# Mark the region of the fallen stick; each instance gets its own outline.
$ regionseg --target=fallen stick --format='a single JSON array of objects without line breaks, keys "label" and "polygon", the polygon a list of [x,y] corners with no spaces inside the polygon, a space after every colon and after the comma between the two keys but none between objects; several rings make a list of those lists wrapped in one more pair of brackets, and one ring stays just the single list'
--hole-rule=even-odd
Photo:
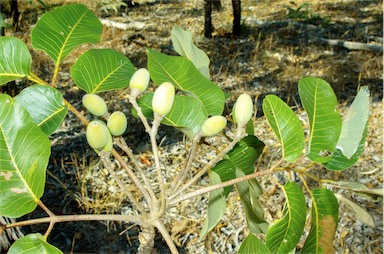
[{"label": "fallen stick", "polygon": [[344,41],[332,39],[327,39],[319,37],[315,38],[322,43],[331,46],[337,46],[346,48],[350,50],[361,50],[375,52],[383,52],[383,46],[371,44],[355,42],[348,41]]}]

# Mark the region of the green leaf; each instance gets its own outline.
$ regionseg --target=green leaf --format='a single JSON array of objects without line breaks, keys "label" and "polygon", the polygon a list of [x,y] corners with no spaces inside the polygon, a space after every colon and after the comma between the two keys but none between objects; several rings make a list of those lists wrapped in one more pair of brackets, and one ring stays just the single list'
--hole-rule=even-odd
[{"label": "green leaf", "polygon": [[368,127],[368,122],[367,122],[363,136],[358,146],[358,148],[354,155],[349,159],[344,156],[342,152],[339,148],[336,148],[330,160],[326,163],[323,163],[325,167],[331,170],[340,171],[348,168],[355,164],[358,160],[364,148],[365,141],[367,133]]},{"label": "green leaf", "polygon": [[98,93],[128,87],[130,78],[135,71],[135,68],[129,59],[122,54],[112,49],[90,49],[82,55],[79,58],[71,68],[71,76],[74,80],[77,86],[88,93]]},{"label": "green leaf", "polygon": [[54,10],[44,14],[37,22],[31,34],[32,46],[36,49],[43,50],[55,61],[55,65],[58,66],[65,57],[69,54],[77,47],[85,43],[97,43],[100,39],[102,31],[102,27],[101,23],[98,19],[85,5],[79,4],[70,5],[59,7]]},{"label": "green leaf", "polygon": [[267,95],[264,100],[262,105],[264,113],[267,119],[269,124],[277,137],[280,141],[282,145],[282,150],[284,159],[290,162],[294,161],[302,154],[304,147],[305,143],[304,136],[304,132],[300,121],[293,111],[281,99],[274,95]]},{"label": "green leaf", "polygon": [[309,234],[301,251],[301,253],[334,253],[335,251],[333,247],[333,240],[337,225],[338,221],[338,202],[334,194],[327,189],[323,188],[314,190],[313,189],[312,196],[311,225],[311,228]]},{"label": "green leaf", "polygon": [[250,233],[243,241],[238,251],[238,254],[269,254],[271,253],[263,242],[257,237],[254,234]]},{"label": "green leaf", "polygon": [[19,94],[15,97],[16,101],[26,109],[29,113],[35,123],[48,135],[52,134],[61,124],[65,117],[68,111],[68,106],[64,103],[64,99],[61,93],[57,89],[47,86],[38,84],[29,87],[25,89]]},{"label": "green leaf", "polygon": [[16,102],[17,101],[5,94],[0,94],[0,192],[0,216],[16,218],[24,215],[36,209],[37,203],[43,194],[45,182],[45,173],[50,154],[50,142],[47,135],[35,124],[25,108]]},{"label": "green leaf", "polygon": [[[189,96],[175,96],[174,103],[170,111],[163,120],[162,124],[178,128],[191,139],[198,134],[202,125],[208,117],[204,107],[199,100],[193,97]],[[138,100],[138,104],[141,108],[144,115],[149,119],[153,119],[152,102],[153,93],[147,93],[142,97]],[[137,117],[137,113],[134,108],[132,112],[135,117]]]},{"label": "green leaf", "polygon": [[[235,185],[236,189],[239,194],[246,217],[248,227],[251,233],[257,234],[260,233],[267,233],[268,223],[264,219],[264,213],[263,209],[260,204],[258,197],[262,194],[262,190],[259,184],[255,178],[251,180],[242,182]],[[245,175],[244,172],[237,168],[236,171],[236,177],[240,177]]]},{"label": "green leaf", "polygon": [[[200,239],[203,239],[205,235],[209,232],[215,227],[222,217],[225,211],[226,207],[226,202],[225,200],[226,198],[224,194],[224,189],[220,188],[209,193],[209,201],[206,218],[201,232],[200,235]],[[212,185],[216,184],[221,183],[221,181],[220,176],[216,173],[210,170],[209,174],[210,180],[210,184]]]},{"label": "green leaf", "polygon": [[192,32],[184,30],[175,24],[171,32],[171,36],[173,47],[175,48],[176,52],[190,60],[199,71],[203,75],[210,80],[209,67],[210,61],[208,57],[205,52],[200,49],[193,43],[192,38]]},{"label": "green leaf", "polygon": [[299,241],[304,229],[306,218],[306,204],[304,195],[299,185],[293,182],[287,182],[284,186],[283,190],[286,197],[286,205],[287,205],[284,217],[280,219],[273,222],[268,229],[266,236],[266,245],[271,252],[276,253],[286,253],[291,251],[296,246]]},{"label": "green leaf", "polygon": [[[216,174],[220,176],[221,182],[224,182],[228,180],[234,179],[236,176],[236,169],[235,164],[232,163],[232,161],[225,159],[220,161],[215,165],[216,166],[210,170],[216,173]],[[224,196],[227,197],[230,192],[232,188],[232,185],[224,188]]]},{"label": "green leaf", "polygon": [[368,119],[369,111],[369,99],[370,95],[368,87],[364,85],[360,90],[356,97],[349,108],[346,115],[344,119],[343,119],[341,132],[336,148],[342,151],[343,155],[349,160],[356,152],[358,150],[359,144],[362,139]]},{"label": "green leaf", "polygon": [[310,128],[309,147],[309,152],[308,157],[315,162],[324,163],[330,160],[333,152],[334,152],[341,130],[341,117],[339,113],[336,109],[338,103],[335,95],[330,85],[325,81],[321,79],[312,77],[307,77],[299,80],[299,94],[303,105],[309,119]]},{"label": "green leaf", "polygon": [[223,91],[215,84],[200,73],[193,64],[192,62],[184,57],[178,56],[169,56],[155,51],[151,49],[147,49],[148,55],[148,68],[152,80],[159,85],[164,82],[171,82],[175,87],[189,95],[196,97],[201,101],[209,115],[221,115],[224,109],[225,97]]},{"label": "green leaf", "polygon": [[38,233],[35,234],[30,234],[21,238],[20,238],[14,242],[8,251],[8,254],[47,254],[45,253],[54,254],[60,254],[64,253],[54,246],[46,242],[45,237]]},{"label": "green leaf", "polygon": [[14,37],[10,37],[2,36],[0,39],[0,85],[3,85],[11,81],[25,77],[29,75],[32,59],[28,49],[24,42],[19,39]]}]

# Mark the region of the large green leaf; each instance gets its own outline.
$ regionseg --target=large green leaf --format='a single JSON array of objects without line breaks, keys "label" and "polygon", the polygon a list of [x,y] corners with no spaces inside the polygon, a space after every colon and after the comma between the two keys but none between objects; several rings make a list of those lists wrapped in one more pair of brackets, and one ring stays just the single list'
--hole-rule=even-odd
[{"label": "large green leaf", "polygon": [[205,52],[200,49],[193,43],[192,38],[192,32],[184,30],[175,24],[171,32],[172,45],[179,54],[189,59],[195,66],[200,72],[203,75],[210,80],[209,67],[210,61],[208,57]]},{"label": "large green leaf", "polygon": [[344,156],[342,152],[339,148],[336,148],[330,160],[324,164],[325,167],[331,170],[340,171],[348,168],[355,164],[358,160],[363,150],[368,128],[368,121],[367,123],[362,138],[354,155],[349,159]]},{"label": "large green leaf", "polygon": [[64,103],[64,99],[61,93],[57,89],[47,86],[37,84],[39,85],[34,85],[25,89],[19,94],[15,98],[19,104],[26,108],[33,120],[45,133],[49,135],[53,133],[61,124],[65,117],[68,111],[68,106]]},{"label": "large green leaf", "polygon": [[309,234],[301,251],[301,253],[334,253],[335,251],[333,247],[333,239],[336,229],[338,221],[338,202],[334,194],[327,189],[324,188],[320,189],[313,190],[312,195],[311,225],[311,227]]},{"label": "large green leaf", "polygon": [[85,5],[79,4],[70,5],[59,7],[54,10],[44,14],[38,21],[32,31],[31,38],[33,48],[45,51],[55,62],[57,67],[65,57],[72,52],[72,50],[84,43],[97,43],[100,39],[102,31],[102,27],[101,23],[98,19]]},{"label": "large green leaf", "polygon": [[20,238],[13,243],[8,252],[8,254],[47,254],[45,253],[54,254],[60,254],[64,253],[54,246],[46,242],[46,241],[45,237],[38,233],[34,234],[30,234],[21,238]]},{"label": "large green leaf", "polygon": [[[206,218],[200,234],[200,239],[203,239],[205,235],[215,227],[222,217],[224,215],[226,207],[226,200],[225,202],[226,196],[224,195],[224,191],[222,188],[210,192],[209,195],[209,204],[208,206]],[[210,180],[210,184],[212,185],[217,184],[222,182],[219,175],[216,173],[210,170],[209,174]]]},{"label": "large green leaf", "polygon": [[4,85],[8,82],[25,77],[29,75],[32,59],[27,47],[24,42],[17,38],[13,37],[4,37],[0,37],[0,85]]},{"label": "large green leaf", "polygon": [[243,241],[240,246],[239,251],[238,249],[238,254],[269,254],[271,253],[263,242],[257,237],[254,234],[250,233]]},{"label": "large green leaf", "polygon": [[325,81],[321,79],[312,77],[307,77],[299,80],[299,94],[303,105],[309,119],[310,130],[309,145],[309,152],[308,157],[315,162],[324,163],[330,160],[333,152],[334,152],[341,130],[341,117],[336,108],[338,103],[335,95],[330,85]]},{"label": "large green leaf", "polygon": [[[190,138],[192,139],[194,136],[198,134],[202,125],[208,117],[204,107],[201,102],[201,101],[194,97],[188,96],[175,96],[174,103],[170,111],[163,120],[162,123],[166,125],[171,126],[178,128]],[[153,119],[152,102],[153,93],[146,94],[138,100],[138,104],[141,108],[144,115],[148,118]],[[136,110],[133,110],[133,115],[137,118],[137,114]]]},{"label": "large green leaf", "polygon": [[225,97],[223,91],[215,84],[200,73],[196,68],[191,61],[184,57],[178,56],[169,56],[158,52],[151,49],[147,49],[148,53],[148,69],[152,79],[156,84],[160,84],[164,82],[170,82],[180,90],[184,91],[186,94],[195,96],[201,101],[209,115],[221,115],[224,109]]},{"label": "large green leaf", "polygon": [[264,100],[262,105],[264,113],[267,119],[269,124],[276,135],[280,141],[282,145],[282,150],[284,159],[291,162],[295,161],[302,153],[304,148],[305,143],[304,136],[304,132],[300,121],[293,111],[289,108],[287,104],[283,102],[280,98],[274,95],[267,95]]},{"label": "large green leaf", "polygon": [[122,54],[112,49],[90,49],[82,55],[79,58],[71,68],[71,76],[74,80],[77,86],[88,93],[96,93],[128,87],[130,78],[135,71],[135,68],[129,59]]},{"label": "large green leaf", "polygon": [[337,145],[337,149],[341,150],[344,156],[349,160],[356,152],[362,139],[368,119],[369,111],[369,98],[370,94],[367,86],[363,86],[360,90],[356,97],[349,108],[345,117],[342,123],[342,127],[339,139]]},{"label": "large green leaf", "polygon": [[306,218],[306,204],[304,195],[302,190],[299,185],[293,182],[287,182],[284,186],[283,190],[286,197],[286,207],[284,217],[280,219],[273,222],[268,229],[266,236],[266,245],[271,252],[275,253],[287,253],[294,249],[299,241],[304,229]]},{"label": "large green leaf", "polygon": [[25,108],[16,102],[17,101],[5,94],[0,94],[0,194],[0,216],[16,218],[26,214],[36,209],[37,203],[43,194],[45,182],[45,173],[50,154],[50,142],[47,135],[35,124]]},{"label": "large green leaf", "polygon": [[[268,223],[264,219],[264,213],[263,209],[260,204],[258,197],[262,194],[262,190],[260,185],[255,178],[251,180],[242,182],[235,185],[236,189],[239,194],[240,198],[246,218],[249,231],[254,234],[263,233],[267,233]],[[237,168],[236,171],[236,177],[240,177],[245,175],[244,172]]]}]

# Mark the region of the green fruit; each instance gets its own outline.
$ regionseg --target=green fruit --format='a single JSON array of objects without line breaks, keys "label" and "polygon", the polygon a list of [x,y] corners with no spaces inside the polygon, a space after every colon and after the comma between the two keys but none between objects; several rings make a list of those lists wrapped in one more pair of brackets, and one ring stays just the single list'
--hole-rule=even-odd
[{"label": "green fruit", "polygon": [[170,111],[173,105],[174,101],[175,93],[175,89],[172,83],[168,82],[164,82],[158,87],[154,93],[152,101],[152,106],[153,112],[163,116],[167,115]]},{"label": "green fruit", "polygon": [[96,116],[101,116],[107,113],[107,106],[105,101],[99,96],[95,94],[85,94],[82,99],[82,102],[86,109],[91,113]]},{"label": "green fruit", "polygon": [[244,93],[239,96],[234,106],[233,110],[233,114],[236,122],[240,125],[244,126],[248,123],[251,118],[253,114],[253,102],[250,96],[249,95]]},{"label": "green fruit", "polygon": [[107,144],[103,147],[103,151],[107,152],[111,152],[113,148],[113,140],[111,134],[108,135],[108,140]]},{"label": "green fruit", "polygon": [[227,123],[227,121],[225,117],[221,116],[212,116],[205,121],[201,128],[201,131],[203,135],[209,137],[209,136],[213,136],[217,134],[223,130]]},{"label": "green fruit", "polygon": [[130,89],[134,90],[138,90],[134,92],[138,95],[142,93],[147,89],[150,79],[150,75],[148,70],[144,68],[140,68],[133,74],[130,80],[129,85]]},{"label": "green fruit", "polygon": [[122,135],[125,131],[127,127],[127,119],[124,113],[120,111],[115,111],[117,112],[113,112],[109,117],[107,122],[107,126],[110,132],[113,136],[118,136]]},{"label": "green fruit", "polygon": [[97,120],[94,120],[89,123],[86,130],[86,137],[89,144],[92,148],[97,149],[101,149],[105,147],[107,145],[110,134],[108,129],[106,125],[102,122]]}]

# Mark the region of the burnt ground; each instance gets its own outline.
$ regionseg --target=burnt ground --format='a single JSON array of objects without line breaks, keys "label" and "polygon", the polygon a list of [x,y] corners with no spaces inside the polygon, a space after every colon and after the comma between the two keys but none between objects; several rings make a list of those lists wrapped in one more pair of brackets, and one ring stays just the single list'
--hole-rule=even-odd
[{"label": "burnt ground", "polygon": [[[207,53],[211,61],[211,77],[225,92],[234,94],[227,103],[230,110],[234,98],[245,91],[258,99],[258,117],[255,123],[257,136],[277,151],[266,156],[270,160],[276,157],[278,146],[262,115],[261,104],[265,95],[274,93],[294,107],[300,104],[297,91],[297,81],[304,76],[315,76],[323,78],[331,84],[341,104],[340,109],[343,113],[360,86],[370,86],[372,101],[370,122],[365,150],[360,161],[353,167],[340,173],[329,172],[321,168],[316,174],[322,177],[337,180],[362,182],[371,188],[382,188],[383,93],[382,52],[351,50],[344,47],[326,45],[320,38],[381,45],[383,36],[382,1],[369,0],[365,1],[295,1],[296,7],[287,0],[254,1],[242,0],[242,35],[236,38],[231,35],[231,8],[229,0],[223,0],[223,10],[213,13],[215,31],[211,39],[203,38],[203,1],[146,1],[116,13],[112,11],[105,13],[95,1],[81,0],[103,19],[126,24],[132,28],[126,30],[104,26],[104,31],[100,44],[82,47],[64,61],[60,74],[59,88],[76,108],[81,109],[81,98],[83,93],[74,87],[68,71],[78,55],[89,47],[111,47],[125,54],[136,67],[146,67],[145,46],[174,55],[171,45],[170,32],[174,24],[191,31],[197,45]],[[123,196],[114,191],[109,184],[110,180],[98,167],[96,155],[86,144],[84,126],[70,113],[60,129],[52,135],[52,154],[47,176],[46,191],[42,200],[56,214],[103,213],[119,213],[131,210]],[[232,193],[229,198],[226,214],[220,224],[207,238],[200,242],[198,237],[204,218],[204,212],[207,202],[206,197],[181,204],[178,211],[170,211],[177,223],[169,226],[175,240],[180,246],[180,251],[187,253],[233,253],[246,234],[243,215],[237,212],[239,204],[236,194]],[[134,253],[137,247],[137,227],[114,223],[81,222],[57,224],[48,240],[66,253]],[[334,244],[338,253],[382,253],[383,234],[382,227],[382,200],[364,197],[353,192],[333,189],[337,192],[352,200],[368,211],[375,221],[375,227],[365,224],[344,206],[340,205],[340,219]],[[41,14],[58,5],[75,1],[55,1],[45,5],[38,2],[21,1],[21,31],[18,36],[28,41],[31,28]],[[268,222],[281,216],[282,196],[269,179],[260,179],[266,191],[261,199]],[[146,154],[149,147],[144,138],[146,134],[135,119],[130,119],[133,128],[128,129],[125,136],[137,154]],[[163,151],[170,158],[183,150],[181,134],[173,132],[171,128],[163,127],[159,138],[165,138]],[[42,52],[34,52],[34,72],[48,81],[51,76],[52,64]],[[111,108],[122,109],[129,115],[129,105],[121,99],[125,91],[105,93]],[[25,233],[39,231],[45,233],[46,224],[23,228]],[[168,249],[159,236],[155,246],[158,253],[167,253]],[[3,87],[2,91],[14,94],[26,84],[19,82],[16,87]],[[45,216],[42,212],[38,209],[26,218]],[[206,176],[200,184],[207,185]]]}]

